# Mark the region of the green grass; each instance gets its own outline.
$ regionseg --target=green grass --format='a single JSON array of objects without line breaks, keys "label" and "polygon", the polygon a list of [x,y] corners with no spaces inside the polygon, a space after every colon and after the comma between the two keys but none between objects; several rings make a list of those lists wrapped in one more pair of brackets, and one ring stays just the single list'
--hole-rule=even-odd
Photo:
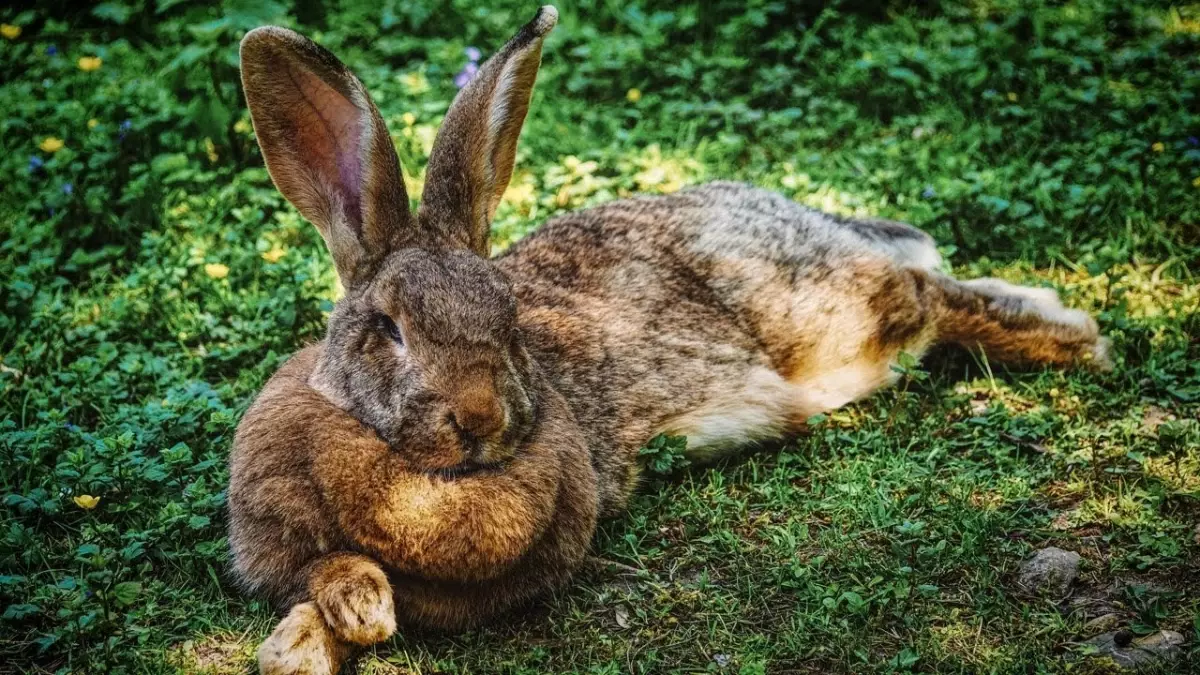
[{"label": "green grass", "polygon": [[[901,387],[816,421],[808,435],[719,467],[695,467],[649,481],[625,518],[605,525],[594,548],[602,563],[525,616],[455,637],[405,632],[360,661],[367,673],[702,672],[1104,672],[1102,663],[1078,659],[1088,617],[1078,599],[1104,598],[1135,633],[1171,628],[1188,637],[1188,657],[1200,664],[1200,344],[1200,6],[1144,1],[841,2],[823,3],[588,1],[560,5],[562,23],[549,40],[514,179],[494,231],[505,245],[557,213],[631,193],[665,191],[710,178],[742,178],[830,211],[905,219],[936,235],[959,272],[1058,287],[1071,305],[1089,309],[1114,341],[1118,366],[1112,374],[1004,371],[966,354],[945,353],[906,373]],[[267,608],[236,592],[227,573],[224,509],[225,459],[239,414],[275,367],[301,344],[318,339],[336,291],[332,267],[314,231],[276,194],[262,166],[239,91],[235,44],[247,28],[272,21],[295,26],[337,52],[366,81],[391,128],[414,194],[467,44],[494,51],[534,11],[535,3],[454,1],[435,13],[415,3],[125,1],[83,9],[48,1],[27,12],[0,8],[0,306],[0,663],[21,670],[76,672],[243,671],[274,620]],[[1074,599],[1064,603],[1016,594],[1012,572],[1030,551],[1051,544],[1080,552],[1085,561]],[[100,57],[99,69],[82,70],[80,57]],[[40,148],[48,136],[63,141],[56,153]]]}]

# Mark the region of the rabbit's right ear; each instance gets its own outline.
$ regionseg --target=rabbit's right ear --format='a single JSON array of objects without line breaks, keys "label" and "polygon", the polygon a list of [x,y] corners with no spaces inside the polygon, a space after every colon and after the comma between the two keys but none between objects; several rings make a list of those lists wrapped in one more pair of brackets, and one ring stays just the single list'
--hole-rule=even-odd
[{"label": "rabbit's right ear", "polygon": [[250,31],[241,42],[241,73],[246,99],[268,170],[277,188],[320,232],[327,244],[345,288],[369,278],[373,265],[412,236],[412,219],[396,153],[383,121],[362,83],[330,52],[293,31],[269,25]]},{"label": "rabbit's right ear", "polygon": [[558,21],[557,9],[547,4],[498,52],[483,65],[478,73],[459,93],[448,110],[434,143],[427,170],[424,191],[418,217],[420,227],[451,245],[469,249],[486,258],[489,254],[489,227],[513,172],[518,137],[528,110],[532,91],[540,63],[543,41]]}]

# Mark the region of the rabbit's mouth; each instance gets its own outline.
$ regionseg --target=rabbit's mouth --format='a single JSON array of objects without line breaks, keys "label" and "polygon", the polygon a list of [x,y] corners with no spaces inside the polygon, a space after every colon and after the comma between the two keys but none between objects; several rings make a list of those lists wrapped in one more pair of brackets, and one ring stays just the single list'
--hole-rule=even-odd
[{"label": "rabbit's mouth", "polygon": [[450,480],[478,475],[484,475],[498,472],[503,466],[503,462],[483,462],[469,461],[454,466],[430,470],[429,472],[432,475],[443,479]]}]

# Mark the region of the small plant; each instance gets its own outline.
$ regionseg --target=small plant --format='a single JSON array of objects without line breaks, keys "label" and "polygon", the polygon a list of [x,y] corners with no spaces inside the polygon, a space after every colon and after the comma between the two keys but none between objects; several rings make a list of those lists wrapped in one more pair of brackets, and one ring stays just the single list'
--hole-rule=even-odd
[{"label": "small plant", "polygon": [[686,456],[687,440],[685,436],[671,436],[664,434],[659,434],[652,439],[643,447],[639,451],[639,456],[643,458],[645,468],[653,474],[662,475],[669,475],[689,466],[691,462]]},{"label": "small plant", "polygon": [[1159,630],[1163,621],[1170,619],[1173,615],[1169,608],[1169,601],[1179,594],[1140,584],[1133,584],[1125,587],[1125,598],[1128,606],[1136,612],[1136,617],[1129,627],[1133,632],[1140,635],[1148,634]]}]

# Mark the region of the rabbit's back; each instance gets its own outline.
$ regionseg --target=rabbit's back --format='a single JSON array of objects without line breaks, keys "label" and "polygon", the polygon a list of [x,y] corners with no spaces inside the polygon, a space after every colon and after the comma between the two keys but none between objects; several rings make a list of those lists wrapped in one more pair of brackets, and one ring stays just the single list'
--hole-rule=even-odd
[{"label": "rabbit's back", "polygon": [[690,237],[696,238],[695,254],[751,256],[774,262],[794,270],[818,269],[823,264],[838,264],[841,259],[861,255],[865,248],[893,259],[900,264],[932,269],[941,263],[934,240],[926,233],[908,224],[876,218],[845,218],[806,207],[776,192],[737,182],[717,181],[678,193],[680,199],[696,210],[696,218],[689,218],[678,226]]},{"label": "rabbit's back", "polygon": [[889,221],[844,220],[809,209],[770,191],[721,181],[662,197],[636,197],[554,218],[497,261],[515,285],[522,325],[530,346],[570,403],[592,447],[593,462],[601,478],[603,511],[617,511],[636,480],[636,450],[659,431],[685,434],[695,453],[705,455],[756,440],[776,437],[797,427],[812,414],[861,397],[888,382],[894,345],[920,349],[927,320],[906,269],[927,270],[940,262],[931,239],[918,229]]}]

